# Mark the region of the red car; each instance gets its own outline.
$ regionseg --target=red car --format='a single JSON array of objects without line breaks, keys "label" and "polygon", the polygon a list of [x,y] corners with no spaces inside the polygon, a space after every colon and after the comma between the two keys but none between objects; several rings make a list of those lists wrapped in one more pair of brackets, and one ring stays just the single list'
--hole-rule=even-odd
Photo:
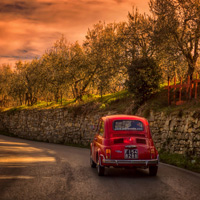
[{"label": "red car", "polygon": [[98,129],[93,141],[90,146],[90,164],[93,169],[97,167],[99,176],[104,176],[105,167],[109,167],[136,168],[149,168],[149,175],[156,176],[158,168],[159,155],[154,145],[151,135],[148,121],[143,118],[135,116],[123,115],[114,115],[102,117],[99,121]]}]

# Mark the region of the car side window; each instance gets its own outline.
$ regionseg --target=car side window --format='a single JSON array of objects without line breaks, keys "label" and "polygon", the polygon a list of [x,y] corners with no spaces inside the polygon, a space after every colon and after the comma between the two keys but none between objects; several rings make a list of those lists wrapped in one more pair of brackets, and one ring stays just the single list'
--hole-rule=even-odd
[{"label": "car side window", "polygon": [[99,132],[99,135],[103,137],[104,133],[104,123],[105,122],[101,121]]}]

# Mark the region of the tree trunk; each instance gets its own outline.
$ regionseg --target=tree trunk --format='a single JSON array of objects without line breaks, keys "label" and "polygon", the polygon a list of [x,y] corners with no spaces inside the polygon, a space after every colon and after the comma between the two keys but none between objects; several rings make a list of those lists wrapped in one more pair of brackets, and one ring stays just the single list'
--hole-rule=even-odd
[{"label": "tree trunk", "polygon": [[100,87],[100,92],[101,100],[102,102],[103,94],[103,90],[102,83]]},{"label": "tree trunk", "polygon": [[63,94],[61,90],[60,94],[61,96],[61,106],[62,104],[62,98]]},{"label": "tree trunk", "polygon": [[22,105],[23,100],[22,99],[22,95],[21,94],[19,95],[20,105]]},{"label": "tree trunk", "polygon": [[54,94],[56,103],[58,103],[59,95],[59,89],[57,88],[55,93]]},{"label": "tree trunk", "polygon": [[188,92],[188,99],[190,100],[192,97],[192,91],[191,93],[192,89],[192,87],[191,89],[192,85],[193,75],[195,70],[196,64],[193,60],[189,60],[188,63],[188,76],[190,76],[190,86]]},{"label": "tree trunk", "polygon": [[187,59],[188,67],[188,75],[190,76],[190,80],[194,79],[193,78],[193,75],[196,67],[196,63],[194,59],[190,58]]}]

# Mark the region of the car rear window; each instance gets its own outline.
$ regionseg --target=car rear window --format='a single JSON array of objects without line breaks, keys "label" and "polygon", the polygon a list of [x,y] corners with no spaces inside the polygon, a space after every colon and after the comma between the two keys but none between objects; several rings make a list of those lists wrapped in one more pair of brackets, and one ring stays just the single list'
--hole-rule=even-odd
[{"label": "car rear window", "polygon": [[144,130],[144,126],[142,122],[138,120],[117,120],[113,122],[113,130],[118,131],[142,131]]}]

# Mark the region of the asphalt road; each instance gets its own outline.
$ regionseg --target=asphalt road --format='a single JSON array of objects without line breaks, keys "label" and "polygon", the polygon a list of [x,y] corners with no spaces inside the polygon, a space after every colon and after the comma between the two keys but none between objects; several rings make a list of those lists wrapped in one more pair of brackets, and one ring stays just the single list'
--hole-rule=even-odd
[{"label": "asphalt road", "polygon": [[105,177],[98,177],[96,169],[90,168],[89,161],[89,150],[87,149],[66,146],[46,143],[36,142],[3,136],[0,135],[0,199],[3,200],[47,200],[79,200],[77,199],[86,200],[94,199],[97,200],[146,200],[169,200],[198,200],[200,195],[200,174],[193,173],[173,167],[162,164],[159,165],[159,169],[157,177],[150,177],[147,170],[107,169]]}]

